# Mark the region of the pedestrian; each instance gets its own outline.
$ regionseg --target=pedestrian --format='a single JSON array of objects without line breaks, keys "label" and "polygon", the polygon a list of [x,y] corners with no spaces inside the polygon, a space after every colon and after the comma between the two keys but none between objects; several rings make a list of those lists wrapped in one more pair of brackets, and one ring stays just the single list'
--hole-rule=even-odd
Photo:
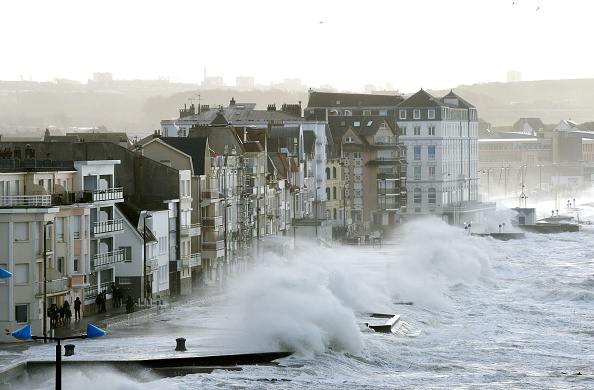
[{"label": "pedestrian", "polygon": [[64,317],[64,324],[70,324],[71,322],[71,318],[72,314],[69,302],[67,301],[65,301],[63,305]]},{"label": "pedestrian", "polygon": [[79,297],[76,297],[74,304],[75,316],[75,320],[79,320],[79,322],[81,318],[80,313],[81,306],[81,302]]},{"label": "pedestrian", "polygon": [[126,312],[128,313],[132,313],[134,310],[134,302],[133,298],[129,295],[126,302]]},{"label": "pedestrian", "polygon": [[107,290],[103,290],[102,295],[102,312],[106,313],[106,306],[107,294]]},{"label": "pedestrian", "polygon": [[99,293],[96,298],[96,300],[95,300],[98,311],[98,313],[102,313],[103,303],[103,297],[102,293]]}]

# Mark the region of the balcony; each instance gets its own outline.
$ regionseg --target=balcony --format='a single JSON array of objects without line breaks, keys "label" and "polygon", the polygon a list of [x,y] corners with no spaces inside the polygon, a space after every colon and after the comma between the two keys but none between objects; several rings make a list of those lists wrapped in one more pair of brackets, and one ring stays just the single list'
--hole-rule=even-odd
[{"label": "balcony", "polygon": [[0,207],[50,207],[52,203],[51,195],[17,195],[13,196],[0,196]]},{"label": "balcony", "polygon": [[194,224],[187,225],[183,225],[182,224],[180,233],[182,237],[190,237],[199,236],[200,234],[200,229],[201,225],[197,223]]},{"label": "balcony", "polygon": [[222,216],[218,216],[216,217],[203,217],[202,222],[202,226],[209,228],[221,227],[223,224],[223,218]]},{"label": "balcony", "polygon": [[219,241],[203,242],[202,245],[202,250],[207,251],[214,251],[223,250],[224,248],[224,242],[225,241],[221,240]]},{"label": "balcony", "polygon": [[153,257],[147,260],[147,272],[152,272],[158,270],[159,266],[158,259]]},{"label": "balcony", "polygon": [[400,174],[396,173],[380,173],[377,175],[377,179],[380,180],[399,180],[400,178]]},{"label": "balcony", "polygon": [[184,269],[200,266],[201,264],[201,254],[199,253],[193,253],[193,254],[186,256],[182,257],[182,265]]},{"label": "balcony", "polygon": [[92,256],[91,265],[93,269],[102,268],[120,262],[124,261],[124,250],[122,249],[104,253],[97,254]]},{"label": "balcony", "polygon": [[[63,294],[69,292],[69,278],[59,278],[61,279],[49,280],[45,283],[46,294],[49,295]],[[36,296],[39,297],[44,295],[44,282],[36,282]]]},{"label": "balcony", "polygon": [[206,189],[202,190],[202,198],[207,199],[218,199],[219,197],[219,190],[217,189]]},{"label": "balcony", "polygon": [[94,235],[110,233],[119,232],[123,231],[123,219],[115,219],[117,220],[99,221],[93,223],[93,233]]},{"label": "balcony", "polygon": [[113,188],[102,190],[97,189],[89,191],[83,191],[83,194],[90,194],[91,199],[93,202],[104,201],[108,201],[123,200],[123,187]]}]

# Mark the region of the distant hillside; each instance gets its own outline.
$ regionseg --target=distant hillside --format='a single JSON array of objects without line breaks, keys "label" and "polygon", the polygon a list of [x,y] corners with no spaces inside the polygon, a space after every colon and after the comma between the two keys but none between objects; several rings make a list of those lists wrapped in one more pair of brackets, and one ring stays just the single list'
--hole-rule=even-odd
[{"label": "distant hillside", "polygon": [[[525,117],[538,117],[546,124],[556,124],[565,119],[571,119],[578,123],[594,121],[594,79],[575,79],[573,80],[551,80],[505,83],[492,83],[468,85],[463,85],[453,88],[456,93],[477,107],[480,117],[494,126],[510,126],[520,118]],[[430,91],[435,96],[442,96],[450,90]]]},{"label": "distant hillside", "polygon": [[[197,85],[132,81],[118,85],[64,84],[25,82],[10,82],[0,81],[0,134],[38,130],[42,131],[49,126],[61,128],[105,126],[109,131],[124,131],[131,134],[151,132],[159,128],[161,120],[179,117],[179,109],[186,105],[202,103],[211,107],[227,106],[232,97],[238,102],[256,103],[258,109],[265,110],[269,104],[275,104],[278,110],[283,103],[292,104],[300,103],[304,109],[308,105],[308,91],[293,92],[271,89],[242,91],[232,88],[213,90],[203,90]],[[539,117],[546,124],[556,124],[564,119],[571,119],[579,123],[594,121],[594,79],[574,80],[563,80],[463,85],[453,88],[455,92],[477,107],[480,117],[495,126],[510,126],[521,117]],[[450,90],[429,91],[440,98]]]}]

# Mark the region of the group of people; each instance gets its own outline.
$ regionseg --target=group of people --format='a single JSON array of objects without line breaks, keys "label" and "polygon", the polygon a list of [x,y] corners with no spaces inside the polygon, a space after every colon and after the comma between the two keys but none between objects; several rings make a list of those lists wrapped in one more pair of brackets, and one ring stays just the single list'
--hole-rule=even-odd
[{"label": "group of people", "polygon": [[106,308],[107,292],[108,291],[104,290],[102,292],[98,294],[95,300],[96,306],[97,304],[98,313],[105,313],[107,312]]},{"label": "group of people", "polygon": [[[55,302],[47,310],[47,314],[50,319],[50,324],[51,328],[55,328],[66,325],[71,323],[72,312],[69,301],[65,301],[60,308]],[[74,302],[75,320],[80,320],[80,314],[81,302],[78,296]]]}]

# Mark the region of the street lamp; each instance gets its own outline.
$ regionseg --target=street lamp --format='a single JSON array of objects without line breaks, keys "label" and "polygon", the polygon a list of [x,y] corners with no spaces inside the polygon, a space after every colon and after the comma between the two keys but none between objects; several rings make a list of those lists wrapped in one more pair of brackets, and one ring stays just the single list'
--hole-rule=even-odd
[{"label": "street lamp", "polygon": [[42,315],[43,323],[43,337],[47,336],[47,226],[54,224],[52,221],[47,221],[43,226],[43,311]]},{"label": "street lamp", "polygon": [[147,271],[146,273],[147,265],[147,243],[146,230],[147,232],[146,221],[147,219],[151,219],[153,217],[145,212],[143,219],[143,255],[144,259],[143,264],[144,265],[143,270],[143,283],[144,287],[143,292],[143,300],[146,306],[148,294],[148,288]]},{"label": "street lamp", "polygon": [[61,337],[57,337],[35,336],[31,334],[31,325],[28,325],[11,333],[12,336],[18,339],[27,340],[31,339],[34,340],[43,340],[44,342],[48,340],[57,342],[56,347],[56,363],[55,386],[56,390],[61,390],[61,341],[71,339],[81,339],[101,337],[105,335],[105,331],[91,324],[87,324],[87,333],[83,335]]}]

